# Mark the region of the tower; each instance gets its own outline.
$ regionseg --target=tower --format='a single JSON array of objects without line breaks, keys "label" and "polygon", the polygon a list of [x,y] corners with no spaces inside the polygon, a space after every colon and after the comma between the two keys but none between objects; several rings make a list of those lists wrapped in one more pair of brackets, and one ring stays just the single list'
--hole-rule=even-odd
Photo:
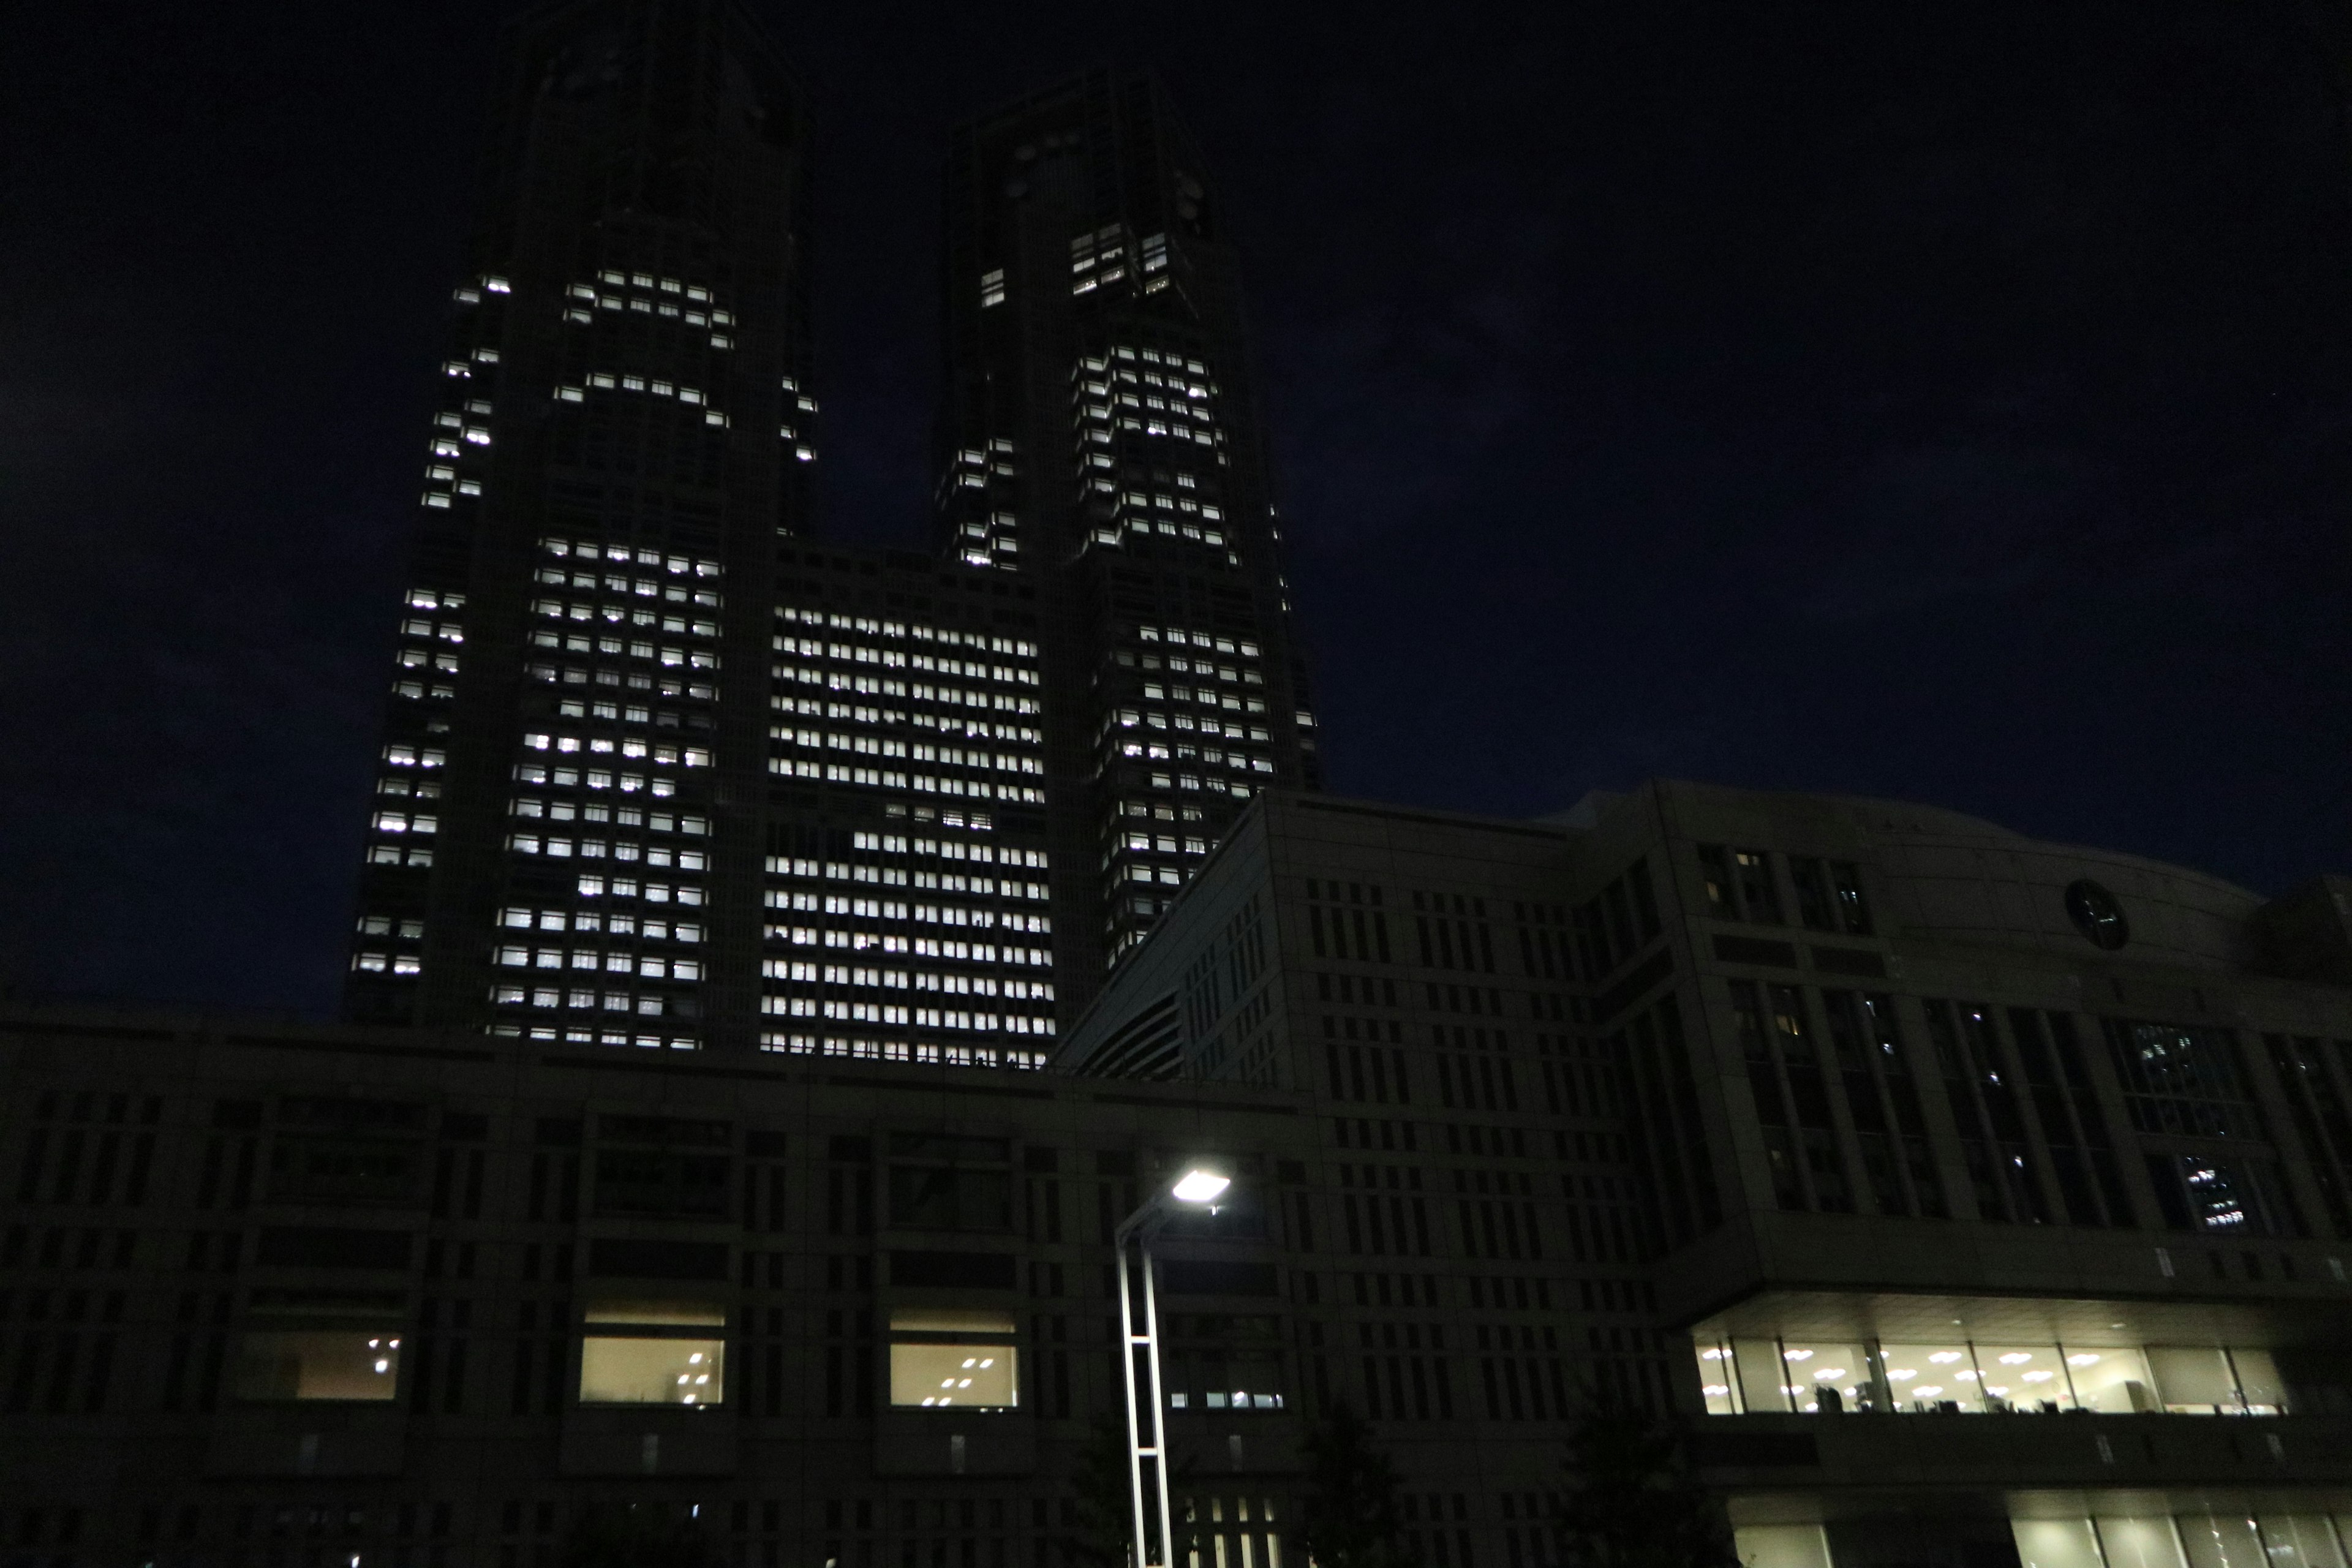
[{"label": "tower", "polygon": [[814,403],[805,394],[804,132],[796,93],[772,45],[728,0],[568,0],[527,13],[507,29],[467,279],[457,288],[424,475],[422,514],[370,827],[348,1011],[357,1017],[478,1026],[495,993],[498,932],[541,926],[594,938],[564,950],[564,979],[633,1038],[701,1044],[720,987],[756,994],[761,854],[757,805],[764,786],[768,578],[779,537],[803,531]]},{"label": "tower", "polygon": [[976,280],[950,313],[940,555],[835,548],[811,538],[808,475],[817,458],[805,300],[805,128],[778,54],[734,0],[563,0],[509,28],[470,275],[456,291],[364,867],[346,1012],[354,1017],[599,1044],[1032,1066],[1257,789],[1313,777],[1229,248],[1218,237],[1194,158],[1152,85],[1091,76],[967,132],[958,143],[949,274]]},{"label": "tower", "polygon": [[1108,965],[1138,941],[1255,791],[1272,784],[1315,786],[1318,773],[1304,670],[1292,643],[1267,455],[1240,298],[1239,266],[1195,146],[1154,80],[1098,68],[961,128],[949,159],[944,230],[945,398],[940,429],[939,524],[943,552],[977,569],[1012,574],[1039,585],[1045,607],[1047,772],[1066,992],[1089,994]]}]

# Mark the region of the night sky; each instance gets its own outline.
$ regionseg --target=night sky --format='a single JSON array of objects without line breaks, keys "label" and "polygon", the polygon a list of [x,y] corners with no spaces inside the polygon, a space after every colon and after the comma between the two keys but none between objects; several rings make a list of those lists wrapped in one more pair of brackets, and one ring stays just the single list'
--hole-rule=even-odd
[{"label": "night sky", "polygon": [[[1003,98],[1102,58],[1160,69],[1192,123],[1241,245],[1332,788],[1362,797],[1527,816],[1654,775],[1929,800],[2038,835],[2135,850],[2276,891],[2321,868],[2347,869],[2352,466],[2352,31],[2323,37],[2317,3],[1691,5],[768,5],[812,99],[827,528],[841,539],[921,541],[935,373],[937,176],[948,126]],[[461,264],[497,6],[446,4],[79,4],[13,14],[0,242],[0,975],[21,994],[332,1009],[446,299]]]}]

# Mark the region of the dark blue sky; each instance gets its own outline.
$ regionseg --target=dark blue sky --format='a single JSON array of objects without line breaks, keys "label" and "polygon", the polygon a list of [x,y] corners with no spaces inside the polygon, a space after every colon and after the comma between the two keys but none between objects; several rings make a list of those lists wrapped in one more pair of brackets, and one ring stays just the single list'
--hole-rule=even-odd
[{"label": "dark blue sky", "polygon": [[[1526,815],[1653,774],[1928,799],[2021,828],[2180,860],[2270,891],[2352,859],[2347,827],[2352,470],[2352,125],[2345,111],[2347,42],[2315,3],[1696,5],[1657,0],[1496,7],[868,4],[768,6],[808,86],[818,127],[817,279],[830,527],[845,538],[913,542],[921,530],[932,388],[937,165],[948,125],[994,100],[1101,58],[1158,68],[1194,122],[1243,244],[1334,787],[1352,795]],[[1,71],[12,104],[0,244],[0,971],[24,994],[331,1007],[444,300],[458,268],[492,27],[475,5],[84,4],[20,11]]]}]

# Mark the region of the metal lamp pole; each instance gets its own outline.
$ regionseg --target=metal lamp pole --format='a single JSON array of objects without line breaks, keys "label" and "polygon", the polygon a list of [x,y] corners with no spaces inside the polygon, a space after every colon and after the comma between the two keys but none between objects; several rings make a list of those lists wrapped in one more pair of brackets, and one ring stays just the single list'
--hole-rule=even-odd
[{"label": "metal lamp pole", "polygon": [[[1126,1400],[1134,1568],[1172,1568],[1172,1535],[1164,1425],[1165,1397],[1162,1385],[1151,1235],[1173,1215],[1187,1209],[1213,1212],[1231,1181],[1221,1173],[1195,1165],[1167,1190],[1156,1194],[1124,1221],[1116,1231],[1124,1385]],[[1142,1274],[1143,1332],[1136,1332],[1130,1253]]]}]

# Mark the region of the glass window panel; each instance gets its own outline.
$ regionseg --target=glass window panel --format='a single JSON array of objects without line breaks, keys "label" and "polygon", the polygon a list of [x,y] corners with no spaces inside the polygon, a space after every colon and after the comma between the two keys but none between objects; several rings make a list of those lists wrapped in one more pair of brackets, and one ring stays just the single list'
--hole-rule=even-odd
[{"label": "glass window panel", "polygon": [[723,1340],[662,1337],[592,1336],[583,1339],[580,1401],[584,1405],[633,1404],[719,1405],[725,1398]]},{"label": "glass window panel", "polygon": [[2179,1516],[2176,1523],[2191,1568],[2241,1568],[2267,1562],[2253,1519],[2242,1514],[2214,1513]]},{"label": "glass window panel", "polygon": [[890,1383],[893,1405],[921,1407],[1011,1408],[1018,1404],[1017,1363],[1013,1343],[1014,1317],[1006,1310],[982,1308],[900,1308],[891,1310]]},{"label": "glass window panel", "polygon": [[2164,1409],[2172,1413],[2217,1414],[2238,1405],[2236,1389],[2224,1352],[2218,1349],[2175,1347],[2150,1347],[2147,1352]]},{"label": "glass window panel", "polygon": [[927,1342],[894,1342],[891,1347],[891,1403],[898,1406],[1009,1408],[1018,1405],[1014,1348],[1006,1344],[959,1344]]},{"label": "glass window panel", "polygon": [[1810,1341],[1784,1342],[1782,1354],[1786,1371],[1785,1392],[1798,1411],[1830,1414],[1857,1410],[1870,1386],[1867,1360],[1860,1344]]},{"label": "glass window panel", "polygon": [[2094,1528],[2088,1519],[2011,1521],[2021,1568],[2106,1568]]},{"label": "glass window panel", "polygon": [[2178,1539],[2171,1518],[2160,1515],[2134,1517],[2100,1516],[2095,1521],[2109,1568],[2185,1568]]},{"label": "glass window panel", "polygon": [[1831,1559],[1824,1532],[1819,1524],[1740,1527],[1735,1531],[1735,1551],[1743,1568],[1831,1568]]},{"label": "glass window panel", "polygon": [[1786,1381],[1777,1340],[1742,1337],[1733,1342],[1733,1363],[1738,1375],[1734,1381],[1746,1411],[1756,1413],[1785,1413],[1790,1407],[1788,1398],[1781,1391]]},{"label": "glass window panel", "polygon": [[2256,1349],[2232,1349],[2230,1353],[2242,1405],[2250,1414],[2276,1415],[2284,1413],[2287,1404],[2286,1388],[2277,1371],[2273,1358],[2268,1351]]},{"label": "glass window panel", "polygon": [[2159,1408],[2146,1360],[2137,1349],[2100,1346],[2067,1345],[2063,1348],[2068,1375],[2079,1408],[2112,1414],[2148,1413]]},{"label": "glass window panel", "polygon": [[619,1323],[643,1326],[724,1326],[724,1309],[712,1303],[689,1301],[607,1299],[590,1302],[583,1316],[591,1324]]},{"label": "glass window panel", "polygon": [[401,1340],[396,1332],[383,1329],[249,1331],[240,1340],[232,1386],[237,1398],[249,1401],[389,1401],[395,1398]]},{"label": "glass window panel", "polygon": [[2036,1412],[2045,1407],[2068,1410],[2075,1405],[2059,1349],[2055,1344],[1991,1345],[1978,1343],[1974,1349],[1989,1408],[1997,1408],[1996,1400],[2017,1411]]},{"label": "glass window panel", "polygon": [[1695,1343],[1700,1384],[1707,1412],[1711,1415],[1734,1415],[1742,1413],[1728,1344],[1724,1342]]},{"label": "glass window panel", "polygon": [[1981,1410],[1981,1405],[1969,1348],[1964,1342],[1942,1343],[1887,1344],[1881,1351],[1895,1409],[1926,1413]]},{"label": "glass window panel", "polygon": [[894,1334],[904,1332],[973,1332],[1011,1335],[1014,1331],[1014,1317],[1007,1311],[986,1309],[898,1308],[890,1310],[890,1325]]},{"label": "glass window panel", "polygon": [[2259,1525],[2272,1568],[2347,1568],[2341,1544],[2327,1516],[2315,1514],[2288,1515],[2267,1513],[2259,1516]]}]

